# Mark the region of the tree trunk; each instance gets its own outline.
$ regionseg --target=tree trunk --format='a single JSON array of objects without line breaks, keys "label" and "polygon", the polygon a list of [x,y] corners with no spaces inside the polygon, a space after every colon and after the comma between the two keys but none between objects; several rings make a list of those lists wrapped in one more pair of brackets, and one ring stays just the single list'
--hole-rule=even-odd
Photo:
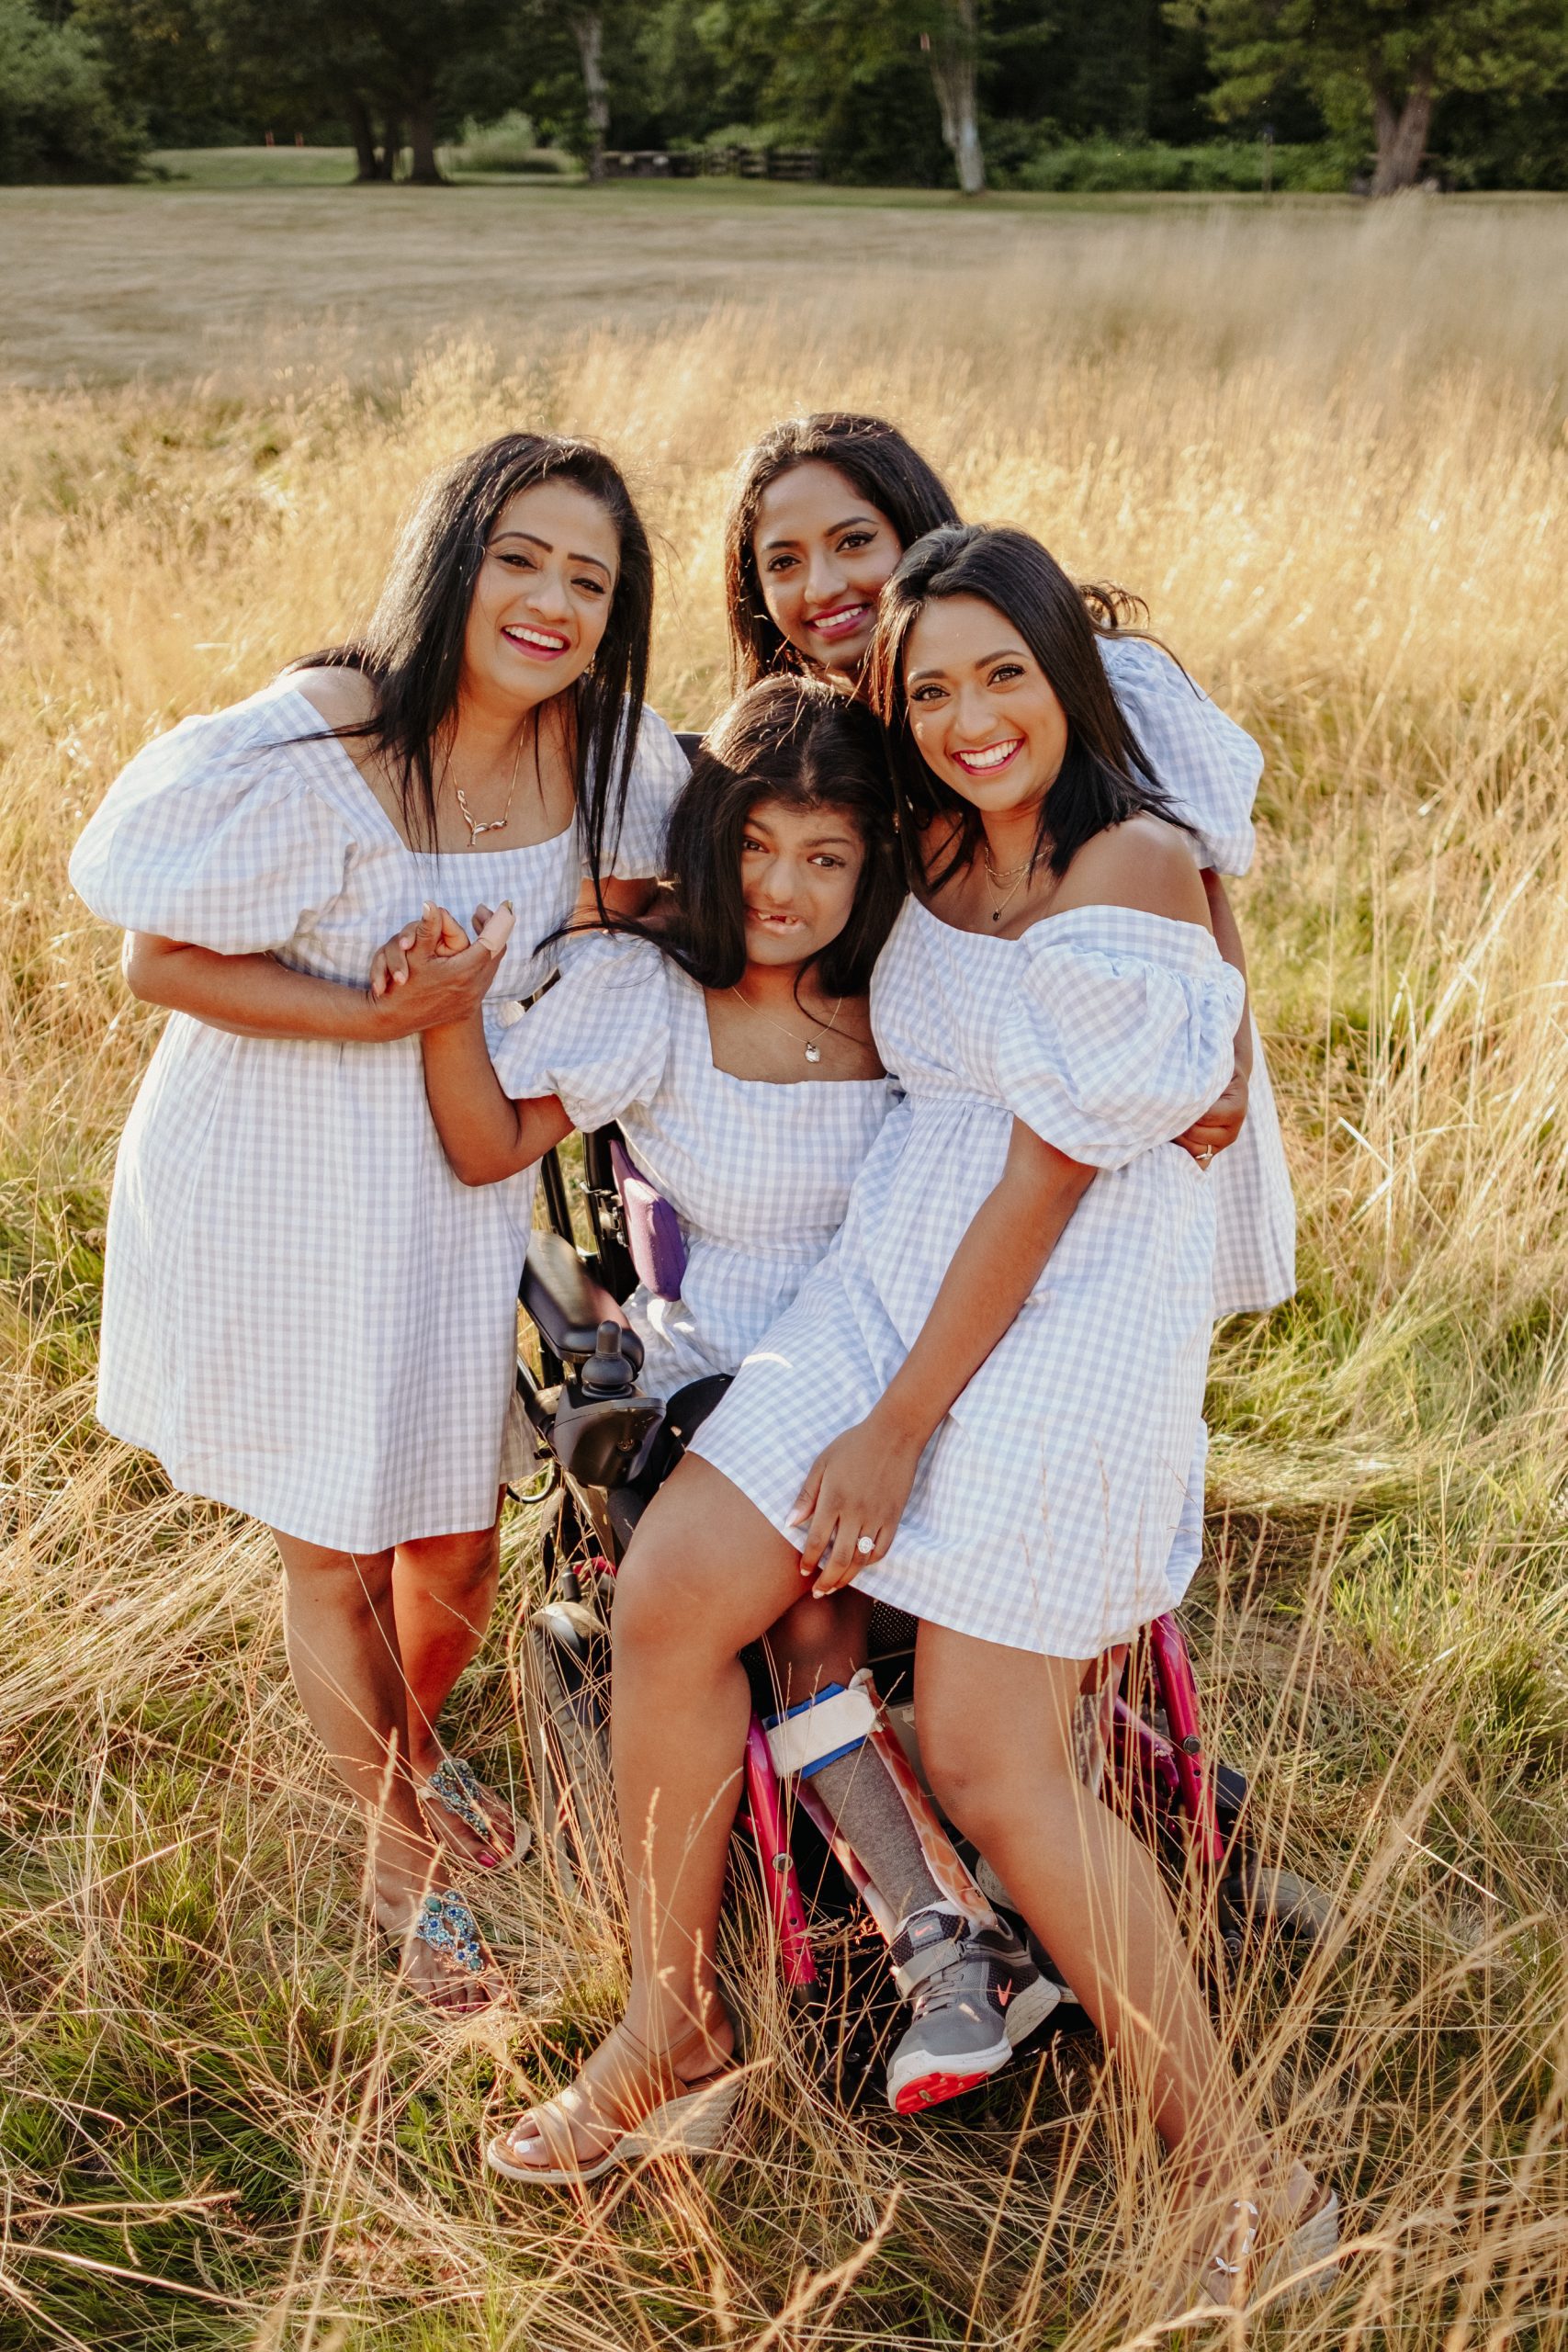
[{"label": "tree trunk", "polygon": [[345,97],[344,105],[356,158],[355,184],[373,183],[380,177],[374,130],[368,106],[356,91],[351,91]]},{"label": "tree trunk", "polygon": [[981,194],[987,182],[976,112],[976,0],[945,0],[942,27],[925,42],[941,115],[943,141],[954,157],[961,191],[966,196]]},{"label": "tree trunk", "polygon": [[610,117],[608,89],[603,65],[603,21],[599,8],[587,6],[570,10],[570,23],[579,51],[591,141],[589,175],[591,182],[601,183],[604,176],[604,147]]},{"label": "tree trunk", "polygon": [[1371,192],[1373,197],[1386,196],[1414,187],[1418,180],[1426,151],[1434,106],[1431,67],[1425,63],[1418,68],[1400,105],[1383,89],[1373,92],[1377,155]]},{"label": "tree trunk", "polygon": [[396,118],[389,115],[384,121],[382,146],[377,161],[378,177],[388,184],[395,180],[402,146],[402,126]]},{"label": "tree trunk", "polygon": [[411,160],[411,181],[414,184],[427,186],[446,185],[437,159],[434,138],[434,107],[433,99],[427,96],[413,102],[410,110]]}]

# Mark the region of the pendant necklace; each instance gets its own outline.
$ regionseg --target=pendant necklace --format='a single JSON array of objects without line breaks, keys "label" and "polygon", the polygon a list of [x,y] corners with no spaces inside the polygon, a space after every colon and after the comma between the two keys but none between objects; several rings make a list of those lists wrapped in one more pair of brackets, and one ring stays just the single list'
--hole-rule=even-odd
[{"label": "pendant necklace", "polygon": [[522,750],[522,733],[520,729],[505,804],[500,816],[494,820],[481,821],[475,819],[470,809],[463,789],[460,786],[454,786],[456,801],[460,814],[470,832],[469,848],[473,849],[480,836],[504,828],[508,822],[515,791]]},{"label": "pendant necklace", "polygon": [[984,864],[994,890],[1010,879],[1010,886],[999,902],[991,910],[990,918],[993,924],[998,923],[1027,877],[1032,875],[1035,862],[1033,856],[1018,867],[998,874],[993,864],[987,844],[983,852]]},{"label": "pendant necklace", "polygon": [[[820,1043],[818,1038],[802,1039],[798,1033],[750,1002],[742,993],[739,984],[734,984],[730,990],[747,1009],[789,1036],[797,1044],[803,1044],[806,1061],[813,1065],[819,1064],[822,1058]],[[841,996],[836,1002],[831,1018],[821,1028],[821,1035],[825,1036],[834,1029],[844,1000]]]}]

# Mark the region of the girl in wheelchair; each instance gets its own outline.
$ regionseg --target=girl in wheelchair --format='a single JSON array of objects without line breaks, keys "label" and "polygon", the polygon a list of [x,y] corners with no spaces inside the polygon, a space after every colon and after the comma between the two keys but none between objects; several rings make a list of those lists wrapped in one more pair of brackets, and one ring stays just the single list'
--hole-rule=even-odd
[{"label": "girl in wheelchair", "polygon": [[1221,956],[1191,848],[1114,703],[1080,594],[1041,547],[1018,532],[945,529],[912,548],[884,594],[873,666],[914,886],[877,967],[871,1000],[874,1046],[904,1086],[853,1185],[842,1231],[739,1374],[642,1520],[620,1574],[615,1615],[615,1758],[632,1913],[633,1978],[627,2014],[565,2093],[528,2114],[490,2154],[514,2178],[581,2179],[660,2144],[713,2147],[736,2094],[735,2035],[716,1986],[714,1943],[750,1694],[739,1657],[798,1592],[860,1589],[920,1619],[916,1691],[927,1770],[942,1808],[998,1867],[1037,1937],[1057,1957],[1173,2153],[1194,2226],[1193,2294],[1223,2304],[1333,2253],[1337,2200],[1248,2128],[1151,1855],[1077,1776],[1074,1711],[1104,1657],[1171,1605],[1168,1563],[1201,1417],[1213,1303],[1214,1204],[1201,1168],[1169,1142],[1217,1098],[1230,1070],[1245,986]]},{"label": "girl in wheelchair", "polygon": [[[834,1241],[855,1178],[897,1095],[870,1039],[866,989],[905,891],[881,729],[869,712],[818,681],[778,678],[750,688],[713,730],[672,812],[666,861],[670,884],[658,927],[627,922],[569,940],[557,985],[488,1047],[478,1022],[424,1031],[426,1094],[451,1165],[466,1182],[490,1184],[529,1166],[570,1131],[617,1124],[638,1176],[679,1213],[684,1261],[668,1296],[645,1285],[626,1305],[643,1348],[639,1386],[662,1401],[737,1368]],[[888,2066],[889,2099],[907,2110],[953,2096],[1004,2065],[1060,1996],[963,1866],[880,1721],[865,1666],[870,1602],[849,1591],[829,1607],[799,1600],[773,1630],[768,1646],[782,1701],[774,1748],[819,1825],[849,1852],[915,2013]],[[388,947],[387,978],[416,994],[434,966],[427,938]]]}]

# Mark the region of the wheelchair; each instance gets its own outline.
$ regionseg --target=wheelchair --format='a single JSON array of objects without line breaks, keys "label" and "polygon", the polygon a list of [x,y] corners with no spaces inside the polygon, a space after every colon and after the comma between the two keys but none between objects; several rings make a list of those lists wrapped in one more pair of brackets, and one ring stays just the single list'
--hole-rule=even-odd
[{"label": "wheelchair", "polygon": [[[539,1364],[521,1351],[516,1379],[542,1470],[522,1498],[543,1508],[542,1594],[524,1630],[524,1713],[542,1849],[553,1855],[563,1890],[603,1897],[621,1881],[609,1761],[610,1627],[616,1569],[648,1502],[729,1383],[721,1375],[697,1381],[661,1405],[638,1388],[642,1346],[621,1305],[641,1279],[671,1295],[671,1252],[681,1248],[672,1214],[631,1167],[614,1127],[584,1136],[580,1192],[588,1238],[580,1243],[572,1216],[572,1182],[554,1152],[540,1164],[544,1224],[531,1238],[519,1293]],[[1143,1629],[1100,1713],[1102,1793],[1131,1818],[1195,1904],[1201,1957],[1213,1971],[1237,1967],[1267,1945],[1298,1960],[1337,1925],[1330,1899],[1302,1879],[1266,1861],[1248,1838],[1247,1776],[1206,1751],[1192,1664],[1179,1624],[1168,1615]],[[744,1657],[753,1690],[735,1844],[756,1877],[784,1986],[819,2028],[817,2074],[834,2096],[851,2104],[873,2091],[900,2005],[886,1951],[846,1872],[804,1807],[786,1802],[761,1721],[779,1702],[761,1645]],[[890,1726],[919,1772],[912,1698],[915,1621],[880,1602],[874,1603],[869,1662]],[[1059,1984],[1062,1973],[1036,1944],[982,1856],[949,1832],[984,1894],[1032,1947],[1036,1960]],[[1086,2028],[1087,2021],[1067,1988],[1032,2041]]]}]

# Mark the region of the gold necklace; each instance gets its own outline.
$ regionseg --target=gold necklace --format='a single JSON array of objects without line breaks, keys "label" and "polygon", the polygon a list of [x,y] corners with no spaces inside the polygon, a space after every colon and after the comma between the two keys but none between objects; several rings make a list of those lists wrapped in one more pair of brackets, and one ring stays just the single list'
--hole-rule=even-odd
[{"label": "gold necklace", "polygon": [[1011,886],[998,905],[991,910],[990,919],[994,925],[998,923],[1027,877],[1032,875],[1036,861],[1032,855],[1020,866],[998,874],[992,861],[987,842],[983,851],[984,864],[994,890],[1011,876]]},{"label": "gold necklace", "polygon": [[[809,1064],[819,1064],[822,1058],[820,1044],[817,1038],[802,1040],[799,1034],[753,1004],[742,993],[739,984],[734,984],[730,990],[747,1009],[792,1038],[795,1043],[804,1045],[805,1057]],[[821,1028],[821,1035],[825,1036],[834,1029],[844,1000],[841,996],[836,1002],[832,1016]]]},{"label": "gold necklace", "polygon": [[480,836],[493,831],[503,830],[508,821],[514,796],[522,748],[522,732],[520,729],[505,804],[499,818],[484,821],[477,820],[469,808],[463,788],[459,786],[454,786],[455,797],[459,812],[469,830],[471,851]]}]

